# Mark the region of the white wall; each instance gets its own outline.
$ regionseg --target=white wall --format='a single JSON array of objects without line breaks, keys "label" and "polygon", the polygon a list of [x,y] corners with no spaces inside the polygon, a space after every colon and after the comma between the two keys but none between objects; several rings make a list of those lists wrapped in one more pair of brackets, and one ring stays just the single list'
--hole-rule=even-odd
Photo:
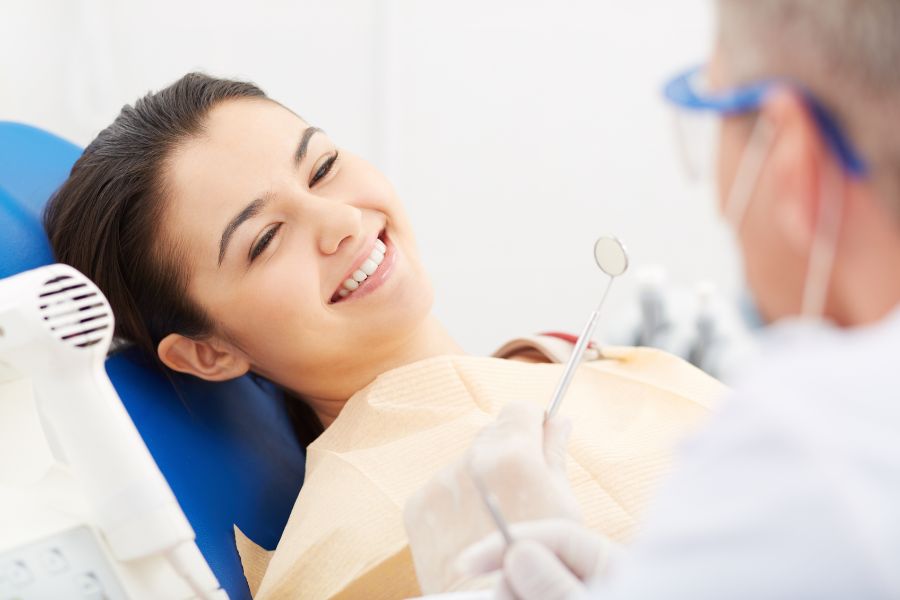
[{"label": "white wall", "polygon": [[[687,285],[706,278],[729,290],[735,285],[732,258],[707,191],[688,186],[680,172],[659,87],[667,76],[704,58],[713,32],[709,0],[509,0],[481,1],[365,0],[224,2],[220,1],[2,0],[0,7],[0,119],[28,120],[84,144],[114,117],[121,105],[194,69],[248,79],[384,169],[406,201],[418,231],[420,246],[437,290],[436,311],[460,342],[472,352],[488,352],[508,336],[546,329],[578,330],[604,284],[589,256],[594,237],[613,232],[628,243],[634,266],[664,264],[671,281]],[[609,328],[632,299],[633,275],[618,282],[605,317]]]},{"label": "white wall", "polygon": [[374,26],[377,4],[360,0],[330,0],[326,2],[275,0],[240,2],[229,0],[0,0],[0,118],[23,120],[38,124],[84,145],[113,120],[122,105],[171,82],[190,70],[201,70],[215,75],[253,80],[273,96],[314,122],[328,122],[328,132],[363,154],[376,155],[375,135],[378,119],[372,102],[375,86],[372,49],[378,44]]}]

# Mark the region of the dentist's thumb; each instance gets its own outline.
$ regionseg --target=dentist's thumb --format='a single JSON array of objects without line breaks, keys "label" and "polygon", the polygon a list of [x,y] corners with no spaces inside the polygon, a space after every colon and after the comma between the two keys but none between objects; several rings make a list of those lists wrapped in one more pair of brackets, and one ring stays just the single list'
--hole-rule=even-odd
[{"label": "dentist's thumb", "polygon": [[505,585],[515,597],[524,600],[573,600],[586,597],[586,589],[580,580],[574,576],[556,556],[541,544],[530,540],[524,540],[511,546],[504,557],[503,572]]}]

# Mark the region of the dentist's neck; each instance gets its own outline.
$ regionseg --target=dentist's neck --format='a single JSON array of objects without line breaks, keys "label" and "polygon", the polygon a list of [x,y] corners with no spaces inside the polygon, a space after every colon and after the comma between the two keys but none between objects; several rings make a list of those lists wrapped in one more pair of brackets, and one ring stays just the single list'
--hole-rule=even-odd
[{"label": "dentist's neck", "polygon": [[[442,355],[464,355],[464,351],[451,337],[444,327],[431,315],[420,329],[407,338],[398,341],[379,358],[372,357],[377,364],[370,379],[362,385],[367,385],[379,375],[386,372],[415,362]],[[324,427],[330,427],[350,397],[333,399],[305,397],[307,402],[316,414]]]}]

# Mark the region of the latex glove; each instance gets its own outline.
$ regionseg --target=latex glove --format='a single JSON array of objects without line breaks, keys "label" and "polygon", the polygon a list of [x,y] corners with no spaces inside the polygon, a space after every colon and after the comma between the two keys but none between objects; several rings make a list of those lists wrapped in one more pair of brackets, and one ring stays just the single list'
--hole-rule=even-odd
[{"label": "latex glove", "polygon": [[495,422],[480,432],[469,451],[458,461],[438,474],[407,502],[404,517],[417,575],[423,592],[430,593],[465,589],[473,577],[456,569],[456,559],[465,548],[497,530],[472,481],[473,470],[495,497],[506,520],[512,522],[558,517],[580,520],[580,510],[565,474],[565,451],[571,426],[568,420],[558,417],[544,424],[542,408],[531,404],[513,403],[503,409]]},{"label": "latex glove", "polygon": [[455,567],[466,576],[475,577],[501,569],[504,577],[499,583],[496,593],[498,599],[516,598],[523,600],[567,600],[587,596],[586,583],[601,576],[608,570],[611,559],[619,550],[617,545],[569,519],[550,519],[516,524],[510,528],[514,543],[508,548],[499,533],[493,534],[462,552]]}]

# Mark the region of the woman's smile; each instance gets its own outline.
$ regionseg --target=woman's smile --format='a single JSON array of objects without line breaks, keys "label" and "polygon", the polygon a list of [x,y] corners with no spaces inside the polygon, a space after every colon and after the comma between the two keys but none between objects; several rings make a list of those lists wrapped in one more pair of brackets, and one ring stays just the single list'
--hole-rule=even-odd
[{"label": "woman's smile", "polygon": [[394,243],[387,237],[386,230],[382,230],[378,235],[367,239],[363,244],[351,266],[345,275],[341,283],[331,297],[330,304],[336,304],[352,300],[358,300],[376,291],[392,275],[397,256],[397,249]]}]

